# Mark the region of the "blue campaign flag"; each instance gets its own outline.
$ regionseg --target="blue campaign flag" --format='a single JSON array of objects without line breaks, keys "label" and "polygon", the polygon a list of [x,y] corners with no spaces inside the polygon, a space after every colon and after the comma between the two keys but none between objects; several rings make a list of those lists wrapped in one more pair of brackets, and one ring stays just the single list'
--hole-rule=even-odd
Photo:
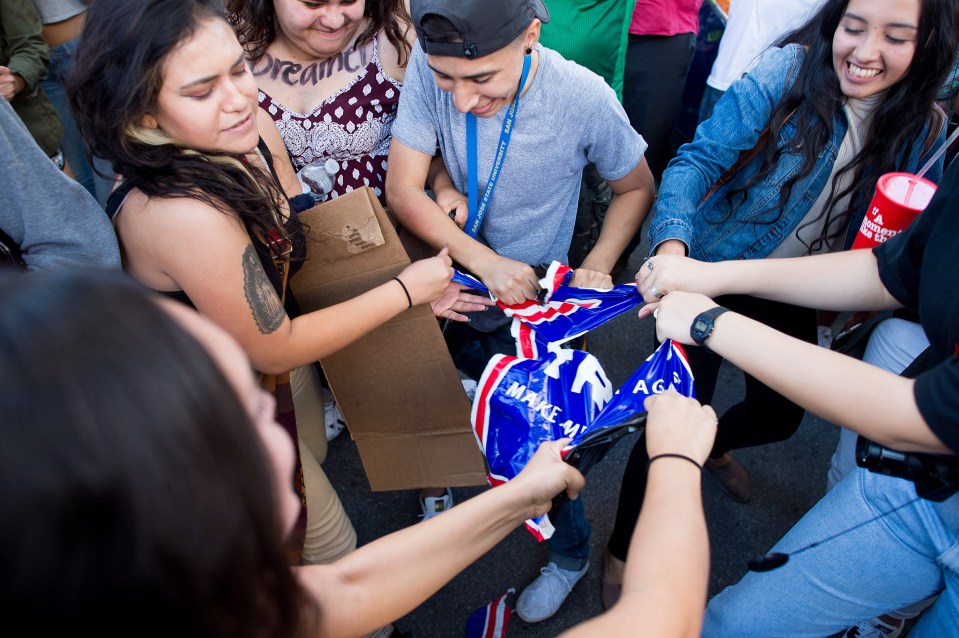
[{"label": "blue campaign flag", "polygon": [[638,412],[643,411],[643,403],[647,397],[671,390],[688,397],[695,397],[694,380],[685,352],[680,344],[672,341],[666,341],[651,355],[644,362],[624,384],[590,426],[591,431],[616,425],[627,420]]},{"label": "blue campaign flag", "polygon": [[477,278],[461,272],[461,271],[454,269],[454,274],[452,278],[452,282],[458,284],[484,292],[489,293],[488,288]]},{"label": "blue campaign flag", "polygon": [[[517,342],[518,354],[527,358],[536,358],[630,310],[641,304],[643,300],[634,284],[620,285],[610,289],[600,289],[572,287],[568,284],[573,276],[573,269],[554,261],[538,284],[543,288],[537,299],[513,305],[498,303],[506,315],[513,318],[512,333]],[[453,277],[453,282],[489,293],[488,289],[477,279],[456,270]]]},{"label": "blue campaign flag", "polygon": [[568,286],[574,274],[572,268],[553,261],[546,275],[539,283],[542,288],[541,298],[510,306],[503,306],[505,314],[514,318],[513,335],[517,340],[519,354],[526,357],[537,357],[547,350],[556,349],[562,344],[582,335],[641,304],[643,299],[634,284],[620,285],[610,289],[598,289]]},{"label": "blue campaign flag", "polygon": [[[572,438],[565,454],[572,452],[585,437],[605,428],[611,428],[644,411],[643,404],[647,396],[670,389],[693,397],[693,378],[682,348],[668,340],[650,356],[614,396],[611,384],[598,361],[593,355],[577,350],[560,349],[551,351],[538,360],[497,354],[490,362],[481,378],[472,410],[471,420],[478,443],[487,461],[489,483],[495,486],[510,480],[520,472],[543,441]],[[527,528],[540,540],[549,538],[554,530],[547,516],[526,521]]]}]

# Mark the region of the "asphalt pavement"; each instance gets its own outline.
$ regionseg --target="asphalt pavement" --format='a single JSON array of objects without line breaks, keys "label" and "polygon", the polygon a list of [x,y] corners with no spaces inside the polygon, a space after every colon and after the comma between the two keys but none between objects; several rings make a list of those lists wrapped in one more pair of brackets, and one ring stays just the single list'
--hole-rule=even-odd
[{"label": "asphalt pavement", "polygon": [[[765,553],[786,530],[824,494],[826,470],[838,436],[838,429],[808,413],[797,434],[787,441],[758,448],[735,451],[734,455],[750,473],[755,493],[750,503],[737,503],[723,493],[708,472],[703,479],[704,504],[711,542],[710,596],[739,580],[746,571],[746,561]],[[413,638],[451,638],[463,636],[466,621],[472,612],[513,587],[518,592],[537,576],[546,559],[546,545],[540,544],[523,528],[519,528],[423,604],[395,624],[402,630],[411,632]],[[603,549],[613,525],[623,467],[638,434],[623,438],[602,462],[589,472],[584,493],[586,514],[592,526],[592,550],[589,572],[575,587],[558,614],[542,623],[528,624],[513,615],[508,636],[530,638],[551,637],[601,612],[600,591]],[[371,493],[354,443],[344,434],[332,442],[324,466],[354,525],[361,545],[392,531],[416,524],[420,511],[417,491]],[[589,349],[599,360],[616,388],[655,350],[653,319],[638,320],[632,311],[590,333]],[[713,406],[720,412],[740,399],[743,391],[742,372],[724,363]],[[455,502],[462,502],[488,487],[454,489]],[[633,254],[627,273],[635,273],[646,251],[642,246]]]}]

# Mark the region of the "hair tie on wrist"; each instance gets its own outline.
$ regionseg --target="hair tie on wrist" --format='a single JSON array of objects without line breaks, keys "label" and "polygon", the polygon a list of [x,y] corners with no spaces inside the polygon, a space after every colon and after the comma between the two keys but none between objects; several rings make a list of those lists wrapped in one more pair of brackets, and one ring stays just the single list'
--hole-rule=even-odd
[{"label": "hair tie on wrist", "polygon": [[647,472],[650,465],[656,460],[664,458],[676,458],[685,460],[695,465],[702,473],[703,466],[692,458],[688,456],[676,453],[664,453],[651,457],[647,463]]},{"label": "hair tie on wrist", "polygon": [[408,309],[412,307],[412,302],[410,294],[407,288],[400,278],[398,276],[391,278],[400,284],[405,294],[408,301]]}]

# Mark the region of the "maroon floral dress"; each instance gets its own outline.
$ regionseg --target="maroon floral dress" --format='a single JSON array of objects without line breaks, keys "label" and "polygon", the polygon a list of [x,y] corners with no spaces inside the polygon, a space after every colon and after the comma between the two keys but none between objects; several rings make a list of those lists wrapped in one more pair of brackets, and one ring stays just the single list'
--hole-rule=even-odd
[{"label": "maroon floral dress", "polygon": [[364,186],[370,186],[382,202],[392,125],[398,104],[402,83],[387,76],[380,63],[376,38],[374,40],[372,60],[350,83],[325,100],[309,114],[297,113],[288,109],[263,91],[258,91],[259,106],[272,116],[297,172],[308,164],[332,158],[340,164],[330,196],[334,198]]}]

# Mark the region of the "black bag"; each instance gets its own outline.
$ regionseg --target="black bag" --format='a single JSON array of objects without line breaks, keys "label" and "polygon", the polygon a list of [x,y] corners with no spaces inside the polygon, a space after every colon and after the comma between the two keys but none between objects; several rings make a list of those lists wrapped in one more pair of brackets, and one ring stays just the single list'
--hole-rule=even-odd
[{"label": "black bag", "polygon": [[0,267],[11,267],[25,269],[26,265],[22,258],[22,253],[18,244],[11,239],[7,234],[0,230]]},{"label": "black bag", "polygon": [[881,322],[893,316],[893,311],[883,311],[873,314],[861,323],[841,332],[832,342],[830,349],[862,361],[871,334]]}]

